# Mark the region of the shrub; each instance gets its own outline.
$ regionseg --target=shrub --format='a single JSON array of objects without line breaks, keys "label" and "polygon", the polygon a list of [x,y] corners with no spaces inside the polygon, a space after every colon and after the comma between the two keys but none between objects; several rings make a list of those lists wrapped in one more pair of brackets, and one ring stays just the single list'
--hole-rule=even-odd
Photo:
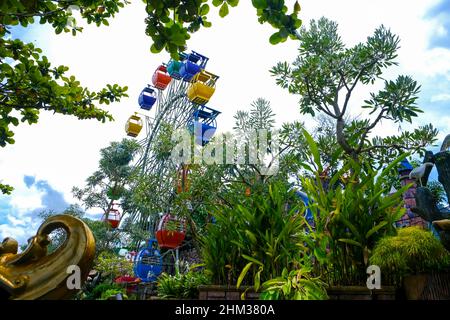
[{"label": "shrub", "polygon": [[379,266],[382,273],[382,277],[392,284],[399,286],[403,277],[410,274],[427,273],[446,271],[450,271],[450,255],[439,241],[430,231],[422,229],[418,227],[409,227],[398,230],[398,235],[385,237],[379,240],[374,249],[370,258],[370,263]]},{"label": "shrub", "polygon": [[311,276],[311,268],[303,267],[299,269],[290,271],[284,269],[281,276],[267,281],[261,285],[262,292],[260,296],[262,300],[323,300],[328,299],[326,288],[326,285],[320,278]]}]

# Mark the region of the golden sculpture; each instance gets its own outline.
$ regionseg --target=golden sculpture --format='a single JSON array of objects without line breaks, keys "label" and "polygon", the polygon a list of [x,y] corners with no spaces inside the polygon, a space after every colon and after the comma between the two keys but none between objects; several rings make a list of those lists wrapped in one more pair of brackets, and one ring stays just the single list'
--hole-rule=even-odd
[{"label": "golden sculpture", "polygon": [[[4,239],[0,246],[0,297],[5,296],[10,299],[26,300],[41,299],[68,299],[78,291],[69,287],[66,280],[72,275],[68,270],[78,265],[80,272],[80,281],[83,282],[87,277],[92,265],[95,254],[95,240],[91,231],[87,225],[79,219],[69,215],[57,215],[49,218],[41,225],[36,235],[30,239],[27,248],[21,253],[17,255],[18,247],[17,241],[11,238]],[[47,255],[47,247],[49,243],[49,234],[60,227],[66,231],[66,240],[53,252]]]}]

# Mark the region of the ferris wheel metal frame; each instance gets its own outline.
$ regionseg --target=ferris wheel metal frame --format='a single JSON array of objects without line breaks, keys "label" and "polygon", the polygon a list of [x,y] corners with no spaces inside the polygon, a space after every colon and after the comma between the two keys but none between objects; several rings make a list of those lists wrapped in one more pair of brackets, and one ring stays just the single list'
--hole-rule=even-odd
[{"label": "ferris wheel metal frame", "polygon": [[[165,203],[168,208],[174,195],[174,191],[168,192],[171,187],[175,185],[171,175],[176,169],[176,165],[169,159],[158,159],[153,151],[154,143],[160,132],[162,123],[167,124],[174,130],[186,127],[194,111],[198,109],[199,105],[189,100],[186,94],[187,89],[191,83],[182,79],[172,79],[168,86],[163,90],[155,88],[157,100],[152,109],[145,114],[143,109],[136,113],[145,118],[144,122],[146,136],[138,142],[141,147],[138,158],[134,166],[144,175],[154,175],[161,183],[155,186],[154,192],[160,195],[161,199],[160,203]],[[147,230],[153,233],[156,231],[157,219],[151,219],[151,213],[131,212],[131,218],[133,223],[137,223]],[[164,207],[159,209],[164,212]]]}]

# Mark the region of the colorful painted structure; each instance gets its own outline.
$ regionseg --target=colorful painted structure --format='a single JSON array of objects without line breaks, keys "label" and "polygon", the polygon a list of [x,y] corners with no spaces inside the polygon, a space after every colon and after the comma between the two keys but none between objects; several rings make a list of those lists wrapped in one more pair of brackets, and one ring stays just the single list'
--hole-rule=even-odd
[{"label": "colorful painted structure", "polygon": [[398,171],[399,175],[400,182],[402,187],[407,185],[413,183],[412,187],[411,187],[403,194],[404,204],[406,209],[406,213],[396,223],[396,227],[418,226],[425,227],[429,224],[419,216],[414,213],[411,209],[416,207],[416,201],[415,197],[416,191],[416,183],[414,179],[410,179],[409,175],[413,168],[407,159],[404,159],[401,163],[401,165]]}]

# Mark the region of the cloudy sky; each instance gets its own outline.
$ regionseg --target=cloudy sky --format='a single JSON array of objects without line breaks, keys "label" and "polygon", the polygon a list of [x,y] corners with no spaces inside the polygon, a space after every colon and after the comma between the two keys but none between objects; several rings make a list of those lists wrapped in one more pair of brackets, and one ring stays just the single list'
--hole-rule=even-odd
[{"label": "cloudy sky", "polygon": [[[150,53],[150,39],[145,34],[145,11],[141,0],[132,0],[132,4],[123,9],[110,23],[109,27],[86,26],[82,34],[74,37],[68,34],[56,35],[49,26],[35,26],[25,29],[17,29],[13,36],[33,42],[44,51],[53,65],[67,65],[82,84],[92,89],[99,89],[107,83],[116,83],[129,86],[129,98],[108,107],[116,122],[101,124],[93,120],[81,121],[68,117],[42,113],[39,123],[31,126],[21,125],[15,131],[16,144],[2,148],[0,156],[0,179],[16,188],[11,196],[0,196],[0,237],[13,236],[23,243],[34,234],[39,224],[37,213],[43,209],[62,210],[74,201],[70,191],[73,186],[82,186],[86,178],[98,167],[99,149],[125,137],[124,124],[129,115],[138,109],[137,98],[142,88],[150,82],[154,69],[162,62],[169,61],[166,53],[155,55]],[[450,131],[450,0],[386,0],[372,1],[350,0],[302,0],[301,18],[306,26],[309,20],[325,16],[337,22],[343,39],[349,46],[364,41],[381,23],[390,28],[402,38],[398,61],[400,65],[386,72],[386,78],[394,78],[399,74],[412,75],[422,86],[419,104],[425,112],[414,125],[432,123],[441,130],[440,138]],[[233,125],[233,116],[236,110],[245,109],[258,97],[268,98],[277,114],[277,124],[298,119],[312,124],[313,119],[300,116],[297,106],[298,98],[277,87],[268,70],[279,61],[291,61],[296,57],[298,43],[292,40],[272,47],[267,40],[274,31],[269,25],[260,25],[250,1],[243,1],[224,19],[219,18],[216,9],[211,12],[212,28],[202,30],[193,36],[188,47],[209,57],[208,70],[220,76],[215,93],[209,105],[223,112],[218,121],[220,131],[230,130]],[[358,103],[374,88],[360,88],[353,102],[353,115],[359,115]],[[399,128],[384,122],[377,133],[392,134]],[[289,6],[294,5],[294,0],[286,0]]]}]

